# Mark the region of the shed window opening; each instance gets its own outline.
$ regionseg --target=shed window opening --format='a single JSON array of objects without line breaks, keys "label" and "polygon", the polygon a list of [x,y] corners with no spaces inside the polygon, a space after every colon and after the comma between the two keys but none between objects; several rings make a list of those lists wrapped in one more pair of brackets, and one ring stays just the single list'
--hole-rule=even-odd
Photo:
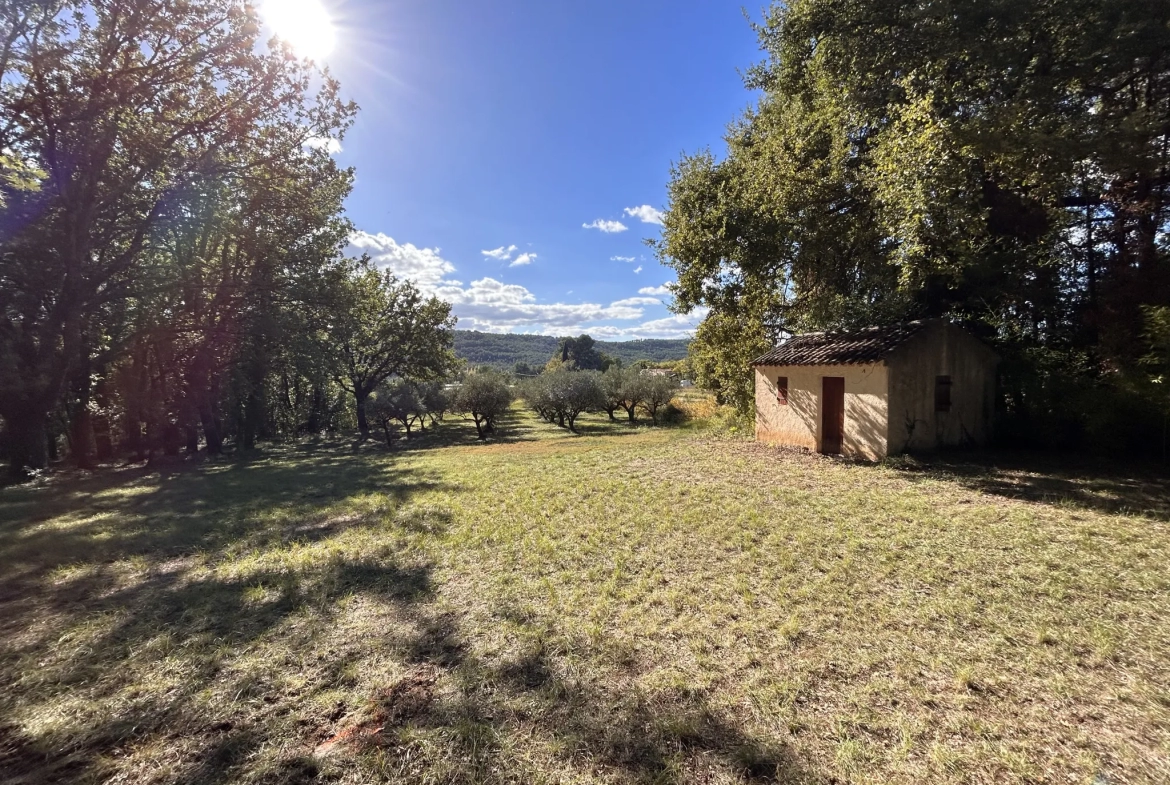
[{"label": "shed window opening", "polygon": [[780,405],[788,405],[788,377],[778,377],[776,386],[777,390],[777,400]]},{"label": "shed window opening", "polygon": [[935,412],[950,412],[952,403],[952,381],[950,376],[937,376],[935,388]]}]

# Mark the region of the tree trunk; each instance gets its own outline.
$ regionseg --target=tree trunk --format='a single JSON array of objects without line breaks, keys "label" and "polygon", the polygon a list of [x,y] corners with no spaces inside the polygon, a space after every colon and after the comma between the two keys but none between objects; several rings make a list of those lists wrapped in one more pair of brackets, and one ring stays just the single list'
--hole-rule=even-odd
[{"label": "tree trunk", "polygon": [[309,434],[316,435],[320,433],[321,427],[320,415],[323,408],[323,394],[319,386],[314,385],[311,399],[310,410],[306,429]]},{"label": "tree trunk", "polygon": [[264,404],[259,393],[254,388],[248,395],[245,403],[242,427],[243,444],[244,448],[250,450],[255,448],[257,436],[263,428],[264,410]]},{"label": "tree trunk", "polygon": [[88,394],[84,400],[79,400],[77,409],[70,424],[70,445],[73,459],[77,467],[83,469],[90,469],[94,468],[93,453],[93,426],[92,417],[88,403]]},{"label": "tree trunk", "polygon": [[99,462],[108,462],[113,456],[114,451],[110,433],[110,423],[108,417],[104,416],[94,419],[94,432],[96,456]]},{"label": "tree trunk", "polygon": [[367,418],[365,408],[369,393],[367,392],[355,392],[358,425],[362,440],[368,439],[370,435],[370,429]]},{"label": "tree trunk", "polygon": [[265,383],[266,370],[263,361],[258,359],[248,364],[247,373],[248,392],[245,397],[242,427],[242,436],[245,449],[254,449],[257,439],[269,438],[268,427],[268,405]]},{"label": "tree trunk", "polygon": [[127,431],[127,436],[125,444],[126,448],[134,453],[135,459],[140,461],[145,459],[144,450],[144,442],[140,420],[133,416],[128,416],[125,423],[125,427]]},{"label": "tree trunk", "polygon": [[77,370],[74,376],[73,390],[74,394],[74,409],[70,424],[70,444],[73,460],[78,468],[93,469],[93,428],[90,407],[92,388],[91,368],[88,347],[83,340]]},{"label": "tree trunk", "polygon": [[33,406],[19,413],[6,415],[8,428],[7,435],[11,451],[10,460],[10,470],[13,477],[22,478],[26,476],[26,469],[37,470],[45,469],[48,464],[48,434],[46,425],[47,415]]},{"label": "tree trunk", "polygon": [[223,439],[220,425],[209,402],[200,406],[200,419],[209,456],[223,454]]},{"label": "tree trunk", "polygon": [[58,445],[56,435],[51,428],[47,428],[46,431],[47,441],[46,439],[47,459],[48,465],[51,465],[59,460]]},{"label": "tree trunk", "polygon": [[180,428],[173,423],[169,423],[163,427],[162,434],[162,449],[165,455],[170,456],[177,456],[180,451],[184,436]]}]

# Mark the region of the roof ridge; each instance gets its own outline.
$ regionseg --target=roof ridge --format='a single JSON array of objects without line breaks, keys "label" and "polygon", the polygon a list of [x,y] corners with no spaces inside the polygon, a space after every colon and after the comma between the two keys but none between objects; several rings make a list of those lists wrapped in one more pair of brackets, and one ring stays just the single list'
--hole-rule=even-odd
[{"label": "roof ridge", "polygon": [[771,351],[752,361],[751,365],[777,365],[862,364],[881,360],[932,321],[943,321],[918,319],[881,325],[875,325],[841,330],[812,332],[791,336]]}]

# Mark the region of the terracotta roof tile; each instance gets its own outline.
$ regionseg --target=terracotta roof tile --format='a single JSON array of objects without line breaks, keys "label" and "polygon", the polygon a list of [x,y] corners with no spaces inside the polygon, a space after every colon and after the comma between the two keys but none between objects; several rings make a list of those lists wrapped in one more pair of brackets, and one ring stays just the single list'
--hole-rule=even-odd
[{"label": "terracotta roof tile", "polygon": [[770,352],[752,361],[753,366],[864,364],[881,360],[928,325],[929,321],[916,321],[893,325],[869,327],[855,330],[811,333],[792,337]]}]

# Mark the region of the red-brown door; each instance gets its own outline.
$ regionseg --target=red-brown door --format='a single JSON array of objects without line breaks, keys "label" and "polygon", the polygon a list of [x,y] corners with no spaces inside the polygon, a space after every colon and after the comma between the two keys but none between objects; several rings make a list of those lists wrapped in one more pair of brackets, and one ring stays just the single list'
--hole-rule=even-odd
[{"label": "red-brown door", "polygon": [[822,435],[821,452],[827,454],[837,454],[841,452],[844,427],[844,405],[845,381],[843,377],[823,377],[822,398]]}]

